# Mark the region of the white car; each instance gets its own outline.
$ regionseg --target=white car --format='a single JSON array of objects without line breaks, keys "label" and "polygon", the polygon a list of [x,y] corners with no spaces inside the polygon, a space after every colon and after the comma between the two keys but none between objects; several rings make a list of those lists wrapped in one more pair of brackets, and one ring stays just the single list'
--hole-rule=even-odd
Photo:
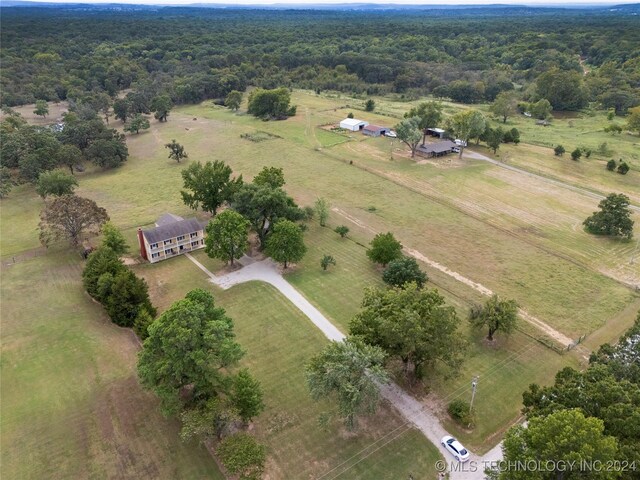
[{"label": "white car", "polygon": [[468,143],[460,139],[455,139],[454,142],[456,145],[466,147]]},{"label": "white car", "polygon": [[470,455],[467,449],[459,442],[455,438],[451,436],[444,436],[441,441],[442,446],[447,450],[460,462],[464,462],[469,459]]},{"label": "white car", "polygon": [[384,135],[387,137],[393,138],[397,138],[397,134],[392,130],[387,130]]}]

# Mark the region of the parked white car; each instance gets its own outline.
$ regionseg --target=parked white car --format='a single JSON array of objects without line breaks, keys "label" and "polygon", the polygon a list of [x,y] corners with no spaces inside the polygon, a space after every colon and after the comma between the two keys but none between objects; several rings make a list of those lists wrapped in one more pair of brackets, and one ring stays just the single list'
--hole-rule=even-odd
[{"label": "parked white car", "polygon": [[455,139],[454,142],[456,145],[466,147],[468,143],[460,139]]},{"label": "parked white car", "polygon": [[460,148],[458,147],[453,147],[452,150],[452,152],[456,153],[460,153]]},{"label": "parked white car", "polygon": [[397,133],[392,130],[387,130],[384,135],[387,137],[393,138],[397,138]]},{"label": "parked white car", "polygon": [[524,116],[528,117],[532,117],[532,114],[529,112],[524,112]]},{"label": "parked white car", "polygon": [[459,442],[455,438],[451,436],[446,436],[442,438],[441,443],[445,449],[449,451],[459,462],[464,462],[469,459],[470,455],[467,449]]}]

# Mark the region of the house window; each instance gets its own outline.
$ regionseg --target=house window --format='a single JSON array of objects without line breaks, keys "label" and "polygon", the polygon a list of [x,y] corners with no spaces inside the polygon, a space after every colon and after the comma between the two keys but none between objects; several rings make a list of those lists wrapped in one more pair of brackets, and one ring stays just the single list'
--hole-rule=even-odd
[{"label": "house window", "polygon": [[190,234],[190,238],[193,238],[198,236],[198,232],[195,232]]},{"label": "house window", "polygon": [[160,253],[158,252],[154,253],[152,253],[152,258],[158,258],[160,255]]},{"label": "house window", "polygon": [[184,240],[185,236],[183,234],[182,236],[178,236],[177,239],[177,241],[181,241]]},{"label": "house window", "polygon": [[196,247],[199,243],[198,241],[195,241],[191,242],[192,247]]},{"label": "house window", "polygon": [[158,243],[154,243],[150,245],[150,248],[153,249],[157,249],[158,247]]},{"label": "house window", "polygon": [[204,240],[200,240],[200,244],[203,245],[204,245]]},{"label": "house window", "polygon": [[165,240],[164,243],[164,245],[167,245],[172,243],[172,240]]}]

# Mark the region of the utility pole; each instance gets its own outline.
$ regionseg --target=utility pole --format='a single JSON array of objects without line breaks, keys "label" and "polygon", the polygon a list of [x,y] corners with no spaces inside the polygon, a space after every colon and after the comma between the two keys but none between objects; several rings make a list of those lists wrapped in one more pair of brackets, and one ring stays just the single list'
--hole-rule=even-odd
[{"label": "utility pole", "polygon": [[473,408],[473,405],[475,397],[477,387],[479,379],[479,376],[474,376],[471,383],[472,387],[472,394],[470,406],[470,412]]}]

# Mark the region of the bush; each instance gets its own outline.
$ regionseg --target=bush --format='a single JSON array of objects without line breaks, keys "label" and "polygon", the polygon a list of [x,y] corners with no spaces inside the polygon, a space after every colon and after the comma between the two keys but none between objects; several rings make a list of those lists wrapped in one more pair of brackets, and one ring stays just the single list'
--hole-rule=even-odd
[{"label": "bush", "polygon": [[371,112],[374,111],[375,107],[375,101],[372,99],[368,99],[365,104],[365,109],[367,112]]},{"label": "bush", "polygon": [[398,240],[397,241],[391,232],[388,232],[384,234],[377,234],[371,242],[370,244],[371,248],[367,250],[366,254],[372,262],[381,264],[385,266],[390,262],[401,257],[402,245]]},{"label": "bush", "polygon": [[462,425],[466,427],[471,427],[475,425],[475,420],[473,412],[470,408],[470,405],[466,402],[460,399],[456,399],[451,402],[448,407],[447,410],[452,419]]},{"label": "bush", "polygon": [[607,163],[606,166],[607,170],[612,171],[614,171],[616,168],[617,163],[616,162],[614,159],[610,159]]},{"label": "bush", "polygon": [[233,475],[238,475],[241,480],[255,480],[260,479],[264,470],[264,466],[266,459],[266,448],[255,440],[252,436],[247,433],[238,433],[224,439],[218,446],[217,453],[226,470]]},{"label": "bush", "polygon": [[565,148],[561,145],[557,145],[554,149],[554,154],[557,156],[562,156],[565,152]]},{"label": "bush", "polygon": [[336,227],[334,231],[340,235],[342,239],[343,238],[346,237],[349,231],[349,229],[347,226],[341,225],[337,227]]},{"label": "bush", "polygon": [[617,168],[617,173],[624,175],[626,175],[630,168],[628,164],[624,161],[620,163],[620,164]]},{"label": "bush", "polygon": [[330,255],[324,255],[320,262],[320,264],[323,270],[326,271],[330,265],[336,265],[336,262],[334,258]]},{"label": "bush", "polygon": [[578,148],[576,148],[573,152],[572,150],[571,156],[572,160],[577,161],[581,158],[582,154],[582,151]]},{"label": "bush", "polygon": [[354,118],[354,114],[351,112],[349,112],[347,116],[347,118],[353,119]]},{"label": "bush", "polygon": [[420,289],[427,282],[427,276],[424,272],[420,270],[419,266],[414,258],[408,257],[404,257],[391,261],[388,265],[383,274],[383,281],[389,285],[395,287],[401,287],[410,282],[415,282]]}]

